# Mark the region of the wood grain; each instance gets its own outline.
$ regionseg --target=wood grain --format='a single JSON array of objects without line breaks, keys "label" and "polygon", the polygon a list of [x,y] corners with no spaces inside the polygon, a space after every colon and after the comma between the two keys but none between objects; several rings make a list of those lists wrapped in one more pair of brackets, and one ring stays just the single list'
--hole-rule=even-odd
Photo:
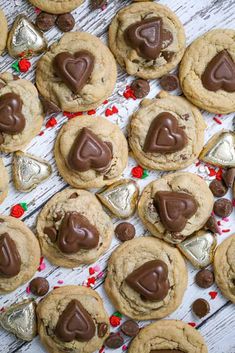
[{"label": "wood grain", "polygon": [[[196,322],[208,345],[209,353],[235,353],[235,319],[234,306],[224,298],[215,285],[206,291],[195,286],[194,277],[197,271],[188,263],[189,277],[189,284],[182,304],[178,310],[169,317],[190,322]],[[0,213],[9,214],[12,205],[21,202],[27,202],[28,209],[23,218],[27,225],[35,230],[35,221],[39,211],[49,198],[62,189],[68,187],[58,174],[53,155],[53,149],[54,141],[59,129],[67,119],[60,114],[57,118],[58,124],[53,128],[47,129],[43,126],[44,135],[36,137],[28,147],[27,151],[46,159],[52,164],[53,172],[51,178],[29,193],[20,193],[15,190],[11,181],[8,197],[0,207]],[[235,0],[160,0],[161,4],[168,5],[180,18],[185,27],[188,44],[200,35],[213,28],[234,28],[235,14]],[[110,0],[106,10],[91,11],[89,1],[85,1],[83,5],[73,12],[76,19],[76,30],[87,31],[98,36],[105,42],[107,41],[107,29],[112,18],[119,9],[132,2],[128,0],[119,1],[115,0]],[[132,79],[119,68],[118,75],[118,80],[114,94],[110,98],[108,104],[97,109],[97,114],[104,116],[105,109],[115,104],[120,112],[109,119],[118,124],[125,133],[129,115],[138,108],[139,101],[125,100],[120,93]],[[64,284],[81,284],[89,276],[88,265],[72,270],[54,267],[46,261],[46,268],[39,274],[48,278],[51,288],[57,284],[58,280],[64,280]],[[40,353],[45,352],[39,341],[38,337],[29,343],[22,342],[4,330],[0,330],[0,352],[5,353],[25,352]],[[19,13],[24,13],[33,21],[36,16],[34,8],[25,0],[0,0],[0,7],[4,10],[10,26],[15,18]],[[233,114],[221,117],[223,124],[219,126],[213,119],[211,114],[203,112],[204,117],[208,125],[206,139],[222,128],[232,129]],[[190,307],[192,302],[199,297],[203,297],[210,302],[211,310],[207,317],[203,320],[198,320],[192,315]],[[3,307],[29,296],[26,292],[26,285],[11,294],[0,297],[0,307]],[[106,308],[110,315],[115,309],[110,304],[104,292],[101,279],[96,284],[97,291],[102,295]],[[106,264],[110,254],[118,245],[118,241],[114,239],[109,250],[98,262],[102,270],[106,270]],[[11,70],[11,66],[14,60],[5,53],[0,59],[0,71]],[[222,227],[232,230],[218,237],[218,243],[235,230],[234,214],[227,223]],[[55,28],[45,33],[50,44],[62,36],[61,32]],[[153,179],[158,177],[163,173],[150,172],[149,177],[143,180],[137,180],[141,189]],[[135,225],[138,236],[148,233],[143,228],[138,218],[134,216],[130,221]],[[34,58],[31,62],[33,68],[26,74],[21,74],[21,77],[34,81],[34,71],[38,58]],[[154,97],[159,90],[158,81],[152,81],[149,97]],[[11,174],[11,155],[2,155],[10,176]],[[129,166],[124,173],[124,177],[130,177],[131,168],[136,165],[135,161],[129,158]],[[219,292],[218,296],[213,301],[209,295],[209,291],[215,291]],[[197,174],[198,168],[194,165],[186,169]],[[122,348],[114,352],[121,353]],[[112,352],[106,348],[105,352]],[[119,220],[114,219],[114,224]],[[142,322],[141,326],[147,324]]]}]

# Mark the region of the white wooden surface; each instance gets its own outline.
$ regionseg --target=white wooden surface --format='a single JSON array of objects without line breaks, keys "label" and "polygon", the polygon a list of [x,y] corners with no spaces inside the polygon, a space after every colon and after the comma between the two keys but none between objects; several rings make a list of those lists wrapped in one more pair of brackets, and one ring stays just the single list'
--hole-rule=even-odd
[{"label": "white wooden surface", "polygon": [[[195,285],[194,278],[196,270],[188,263],[189,277],[189,284],[182,304],[178,310],[169,317],[181,319],[187,322],[195,322],[206,340],[210,353],[235,353],[235,313],[234,306],[223,297],[215,285],[211,289],[202,290]],[[12,205],[21,202],[27,202],[28,210],[23,217],[24,222],[34,230],[36,217],[41,208],[50,197],[67,186],[58,174],[53,156],[53,145],[57,132],[66,119],[61,115],[57,117],[58,124],[53,128],[47,129],[43,127],[44,135],[36,137],[27,148],[30,153],[40,156],[50,161],[53,167],[53,176],[28,194],[20,193],[15,190],[11,180],[9,195],[0,208],[1,213],[8,215]],[[213,28],[234,28],[235,14],[235,0],[159,0],[161,4],[167,5],[179,16],[185,27],[188,44],[203,33]],[[103,11],[99,10],[91,11],[89,1],[86,0],[83,5],[73,12],[76,19],[76,30],[88,31],[98,36],[105,42],[107,37],[107,28],[114,14],[122,7],[130,3],[130,0],[110,0],[107,9]],[[96,111],[103,116],[106,108],[115,104],[120,112],[109,118],[120,126],[124,131],[128,121],[128,116],[138,107],[139,101],[125,100],[118,92],[123,91],[127,84],[132,78],[127,76],[123,71],[119,69],[118,82],[115,91],[106,106],[102,106]],[[46,261],[46,267],[40,274],[49,280],[51,288],[57,284],[58,280],[63,280],[65,284],[81,284],[89,275],[89,266],[84,266],[74,270],[56,268]],[[39,341],[38,337],[30,343],[26,343],[17,339],[9,333],[0,329],[0,352],[4,353],[23,352],[41,353],[45,352]],[[34,20],[36,16],[34,8],[28,4],[26,0],[0,0],[0,5],[5,12],[10,26],[18,13],[25,13],[30,19]],[[198,297],[203,297],[210,302],[211,310],[207,317],[202,320],[196,319],[192,314],[190,308],[191,303]],[[223,124],[219,125],[212,119],[213,115],[203,112],[204,117],[208,124],[206,139],[222,128],[232,128],[233,114],[221,117]],[[9,305],[20,299],[31,296],[26,293],[26,284],[11,294],[0,297],[0,307]],[[96,283],[95,289],[100,293],[104,300],[105,306],[110,315],[115,311],[109,302],[104,292],[102,284],[103,280],[99,279]],[[218,236],[218,242],[220,242],[235,230],[234,213],[227,223],[222,224],[222,229],[231,229],[231,231]],[[5,53],[0,59],[0,71],[11,70],[13,59]],[[110,249],[98,262],[102,270],[105,270],[107,260],[110,254],[119,243],[114,238]],[[50,44],[62,35],[58,29],[54,28],[45,34]],[[148,233],[143,228],[138,218],[134,216],[130,221],[136,226],[137,236]],[[141,189],[152,180],[161,174],[156,172],[150,172],[149,177],[143,180],[137,180]],[[34,70],[38,58],[31,61],[33,64],[31,70],[26,74],[20,76],[34,81]],[[152,81],[149,97],[154,97],[159,90],[158,81]],[[3,155],[4,161],[10,176],[11,170],[11,154]],[[129,166],[124,173],[125,177],[130,177],[131,168],[136,165],[135,161],[130,159]],[[218,291],[218,295],[213,301],[209,295],[209,291]],[[192,165],[188,170],[198,173],[198,168]],[[122,353],[122,347],[115,352]],[[104,349],[108,353],[112,350]],[[140,323],[142,327],[146,323]],[[128,345],[128,340],[124,343]]]}]

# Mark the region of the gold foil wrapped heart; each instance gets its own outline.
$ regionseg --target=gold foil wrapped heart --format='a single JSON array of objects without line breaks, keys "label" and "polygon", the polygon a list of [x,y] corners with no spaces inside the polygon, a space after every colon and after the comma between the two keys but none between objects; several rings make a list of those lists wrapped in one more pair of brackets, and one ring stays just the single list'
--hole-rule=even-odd
[{"label": "gold foil wrapped heart", "polygon": [[38,55],[43,52],[47,49],[47,42],[42,33],[42,32],[37,29],[32,22],[31,22],[23,15],[19,15],[16,19],[11,30],[10,30],[7,43],[8,53],[13,57],[22,57],[22,53],[24,53],[23,57],[24,56],[31,56]]},{"label": "gold foil wrapped heart", "polygon": [[193,236],[179,244],[177,246],[179,249],[185,256],[195,267],[200,268],[206,267],[208,265],[213,261],[214,253],[217,242],[216,238],[211,232],[203,230],[199,230],[201,231],[196,232]]},{"label": "gold foil wrapped heart", "polygon": [[31,300],[25,300],[19,303],[11,305],[10,307],[6,308],[6,310],[0,314],[0,325],[6,330],[12,333],[21,339],[26,341],[30,341],[37,335],[36,315],[35,308],[36,310],[36,305],[34,301],[30,299]]},{"label": "gold foil wrapped heart", "polygon": [[19,190],[23,192],[27,192],[33,189],[40,183],[46,179],[50,176],[52,172],[52,168],[48,162],[44,160],[29,154],[19,151],[14,154],[13,161],[13,176],[14,184],[17,190]]},{"label": "gold foil wrapped heart", "polygon": [[203,161],[210,164],[221,167],[235,167],[235,133],[231,131],[225,131],[223,130],[213,136],[204,147],[199,157]]},{"label": "gold foil wrapped heart", "polygon": [[113,215],[124,219],[129,217],[134,214],[139,194],[139,190],[137,184],[133,180],[129,179],[125,179],[118,181],[97,193],[96,195],[105,207],[106,206]]}]

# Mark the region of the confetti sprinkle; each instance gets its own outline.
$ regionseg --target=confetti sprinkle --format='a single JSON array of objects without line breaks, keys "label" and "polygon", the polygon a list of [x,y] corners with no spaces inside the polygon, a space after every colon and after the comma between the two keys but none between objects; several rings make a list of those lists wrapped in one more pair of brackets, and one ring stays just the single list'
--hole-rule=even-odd
[{"label": "confetti sprinkle", "polygon": [[89,274],[91,275],[95,274],[95,272],[94,268],[90,267],[89,270]]},{"label": "confetti sprinkle", "polygon": [[102,346],[99,351],[99,353],[103,353],[104,351],[104,346]]},{"label": "confetti sprinkle", "polygon": [[17,72],[20,72],[19,65],[18,66],[18,61],[14,62],[11,66],[11,68]]},{"label": "confetti sprinkle", "polygon": [[65,282],[62,280],[58,280],[57,283],[59,284],[63,284]]},{"label": "confetti sprinkle", "polygon": [[140,178],[138,179],[142,178],[144,171],[142,167],[141,166],[137,166],[133,168],[132,167],[131,173],[134,178]]},{"label": "confetti sprinkle", "polygon": [[196,327],[196,323],[192,322],[188,322],[189,325],[193,327]]},{"label": "confetti sprinkle", "polygon": [[27,203],[23,202],[24,203],[20,203],[20,204],[25,211],[29,210],[28,209]]},{"label": "confetti sprinkle", "polygon": [[88,116],[89,115],[93,115],[96,114],[96,110],[92,109],[94,110],[91,110],[87,111]]},{"label": "confetti sprinkle", "polygon": [[117,316],[113,315],[112,315],[109,320],[110,321],[110,325],[113,327],[117,327],[119,326],[121,322],[121,318]]},{"label": "confetti sprinkle", "polygon": [[41,257],[40,259],[40,263],[38,269],[39,273],[40,272],[46,268],[46,264],[44,262],[44,257]]},{"label": "confetti sprinkle", "polygon": [[130,87],[131,86],[127,86],[124,92],[123,91],[123,96],[127,99],[131,99],[136,100],[137,98],[135,97],[134,92]]},{"label": "confetti sprinkle", "polygon": [[141,179],[144,179],[149,176],[148,171],[144,169]]},{"label": "confetti sprinkle", "polygon": [[125,352],[128,348],[128,346],[124,345],[122,347],[123,352],[124,350]]},{"label": "confetti sprinkle", "polygon": [[76,112],[74,113],[66,112],[67,111],[63,112],[63,115],[67,117],[69,119],[75,118],[75,117],[83,115],[83,112]]},{"label": "confetti sprinkle", "polygon": [[98,272],[97,278],[99,279],[103,277],[104,276],[104,272],[102,270],[99,274]]},{"label": "confetti sprinkle", "polygon": [[222,233],[225,233],[230,232],[230,229],[224,229],[223,228]]},{"label": "confetti sprinkle", "polygon": [[212,291],[210,292],[209,293],[209,294],[211,298],[211,299],[215,299],[217,297],[218,293],[216,291]]},{"label": "confetti sprinkle", "polygon": [[20,72],[26,72],[30,69],[31,65],[30,61],[28,59],[24,58],[22,59],[18,62],[18,64]]},{"label": "confetti sprinkle", "polygon": [[100,270],[100,266],[99,265],[95,265],[93,268],[95,272],[99,272]]},{"label": "confetti sprinkle", "polygon": [[213,119],[216,123],[221,125],[222,123],[222,122],[219,118],[215,117],[213,117]]},{"label": "confetti sprinkle", "polygon": [[105,104],[109,103],[108,102],[108,100],[106,100],[102,103]]},{"label": "confetti sprinkle", "polygon": [[20,218],[25,212],[25,210],[22,206],[21,204],[17,204],[13,206],[12,207],[10,213],[11,216],[16,218]]},{"label": "confetti sprinkle", "polygon": [[30,286],[27,286],[26,289],[26,293],[29,294],[30,294],[31,290],[30,292]]},{"label": "confetti sprinkle", "polygon": [[37,135],[41,136],[44,135],[44,131],[42,131]]},{"label": "confetti sprinkle", "polygon": [[45,126],[47,127],[45,128],[55,127],[53,126],[57,125],[57,121],[55,117],[51,117],[47,122]]},{"label": "confetti sprinkle", "polygon": [[105,115],[106,117],[111,116],[114,114],[118,113],[118,110],[116,106],[113,106],[110,110],[110,108],[107,108],[105,111]]}]

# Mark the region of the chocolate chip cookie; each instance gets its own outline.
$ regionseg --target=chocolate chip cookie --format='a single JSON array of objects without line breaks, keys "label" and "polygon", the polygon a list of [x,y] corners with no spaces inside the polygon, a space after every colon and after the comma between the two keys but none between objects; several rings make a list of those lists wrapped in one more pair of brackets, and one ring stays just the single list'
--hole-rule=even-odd
[{"label": "chocolate chip cookie", "polygon": [[142,107],[133,114],[131,118],[129,130],[129,143],[135,157],[139,164],[145,168],[157,170],[175,170],[184,168],[192,164],[199,154],[203,147],[204,137],[204,132],[206,125],[202,116],[198,109],[189,103],[186,99],[176,96],[172,96],[165,92],[161,92],[157,99],[142,101]]},{"label": "chocolate chip cookie", "polygon": [[187,324],[182,321],[176,320],[162,320],[151,324],[142,329],[132,342],[128,351],[128,353],[185,353],[183,352],[192,353],[208,353],[207,347],[205,342],[199,331]]},{"label": "chocolate chip cookie", "polygon": [[235,304],[235,233],[225,240],[217,247],[214,260],[215,279],[218,286],[222,292],[224,296],[230,300]]},{"label": "chocolate chip cookie", "polygon": [[109,247],[113,233],[113,225],[108,215],[103,210],[101,205],[95,196],[91,193],[84,190],[70,189],[66,189],[52,197],[44,207],[39,215],[37,223],[37,231],[42,250],[43,255],[49,259],[54,265],[72,268],[82,264],[95,262]]},{"label": "chocolate chip cookie", "polygon": [[171,243],[178,243],[196,231],[202,228],[212,212],[214,200],[213,196],[206,182],[198,176],[194,174],[186,172],[176,172],[165,176],[150,183],[144,190],[139,201],[138,208],[139,216],[146,227],[153,235]]},{"label": "chocolate chip cookie", "polygon": [[46,12],[56,14],[65,14],[63,13],[69,12],[73,10],[83,3],[83,0],[29,0],[30,3],[40,9]]},{"label": "chocolate chip cookie", "polygon": [[235,111],[235,55],[234,50],[235,30],[227,29],[217,29],[208,32],[194,41],[187,50],[180,65],[180,78],[182,90],[188,99],[197,106],[210,112],[225,114]]},{"label": "chocolate chip cookie", "polygon": [[0,21],[1,29],[0,46],[0,54],[2,53],[6,46],[7,39],[8,29],[7,21],[3,11],[0,8]]},{"label": "chocolate chip cookie", "polygon": [[119,178],[127,164],[128,154],[128,149],[127,142],[122,132],[118,126],[101,117],[94,117],[84,116],[68,121],[61,129],[57,137],[55,145],[55,156],[58,169],[62,177],[71,185],[78,188],[93,188],[111,184]]},{"label": "chocolate chip cookie", "polygon": [[27,226],[21,221],[9,216],[0,215],[0,294],[4,294],[13,291],[17,288],[31,279],[39,266],[40,258],[40,249],[39,244],[35,236]]},{"label": "chocolate chip cookie", "polygon": [[38,304],[37,311],[39,337],[49,353],[76,352],[92,353],[99,350],[103,344],[109,333],[109,318],[104,308],[102,300],[98,294],[92,289],[81,286],[70,285],[55,289],[51,292]]},{"label": "chocolate chip cookie", "polygon": [[5,167],[1,158],[0,159],[0,202],[1,204],[7,195],[8,191],[8,182],[9,180],[7,171]]},{"label": "chocolate chip cookie", "polygon": [[182,300],[187,284],[187,271],[183,257],[177,249],[154,237],[140,237],[124,243],[113,252],[109,260],[107,277],[105,283],[105,288],[108,295],[116,309],[127,316],[137,320],[158,319],[166,316],[176,310]]},{"label": "chocolate chip cookie", "polygon": [[59,41],[52,45],[50,49],[38,62],[36,76],[36,84],[42,96],[58,106],[64,111],[74,112],[85,111],[96,108],[112,93],[116,82],[117,73],[116,64],[113,56],[109,49],[104,45],[100,39],[88,33],[82,32],[66,33]]},{"label": "chocolate chip cookie", "polygon": [[152,79],[160,77],[167,73],[177,66],[183,56],[185,48],[185,35],[183,26],[176,15],[167,7],[159,4],[149,2],[144,4],[140,3],[135,3],[120,10],[114,18],[109,29],[109,45],[119,64],[131,75],[147,79]]},{"label": "chocolate chip cookie", "polygon": [[39,99],[37,90],[31,82],[24,79],[15,79],[15,76],[9,73],[2,73],[0,76],[0,151],[7,152],[12,152],[24,148],[40,131],[43,121],[43,116],[42,107]]}]

